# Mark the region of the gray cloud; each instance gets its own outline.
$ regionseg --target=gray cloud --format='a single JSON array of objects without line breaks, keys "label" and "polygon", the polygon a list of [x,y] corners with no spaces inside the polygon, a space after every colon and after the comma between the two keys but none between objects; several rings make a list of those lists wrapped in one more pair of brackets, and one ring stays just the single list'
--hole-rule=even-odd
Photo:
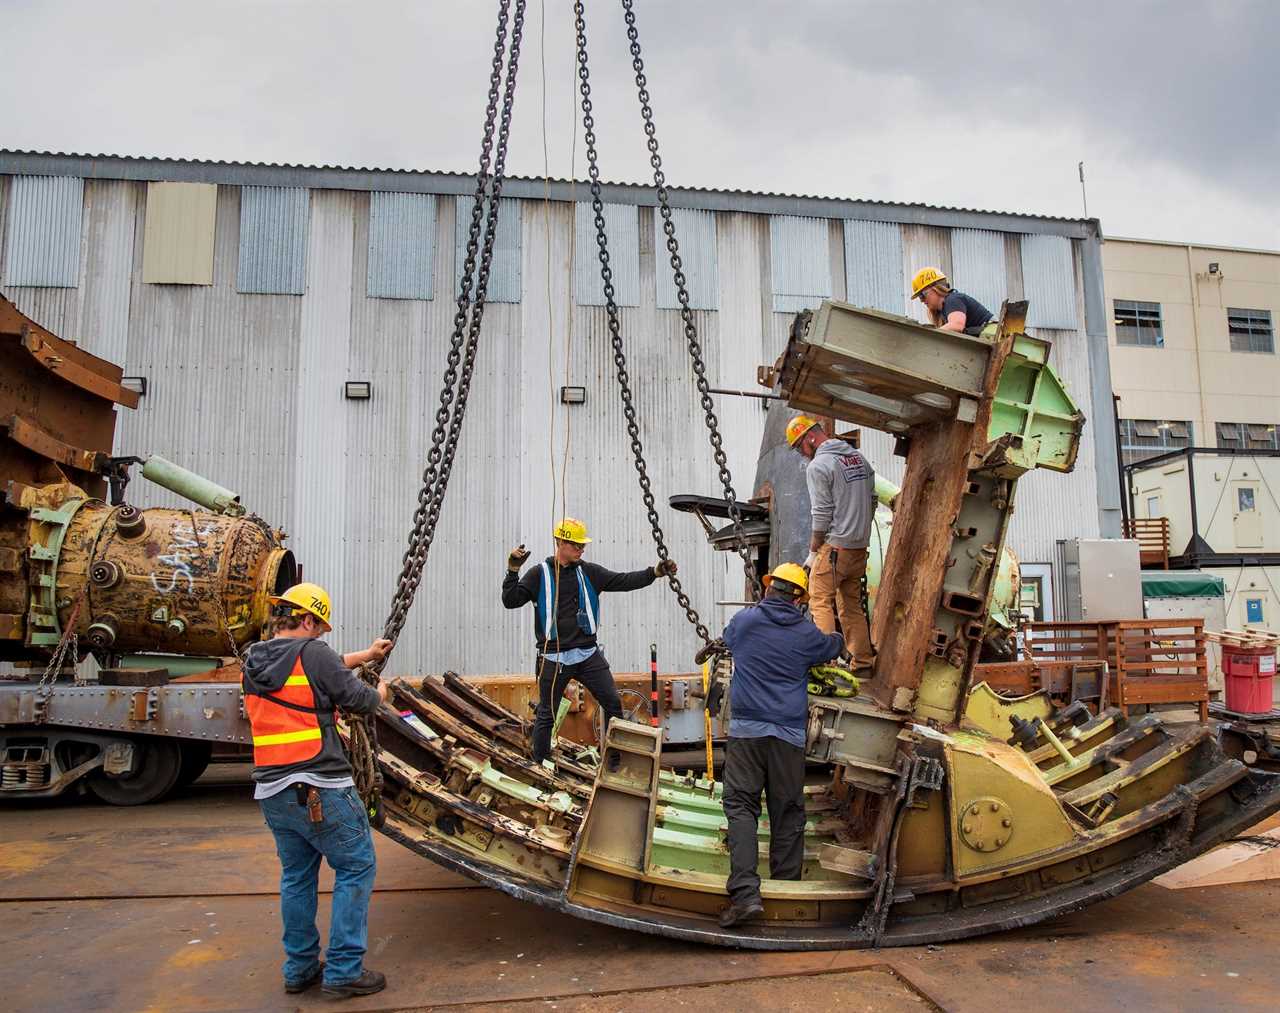
[{"label": "gray cloud", "polygon": [[[1209,5],[1161,2],[953,4],[918,15],[916,5],[874,3],[638,0],[640,28],[668,174],[673,183],[829,194],[1072,215],[1081,213],[1075,161],[1088,163],[1090,210],[1110,233],[1280,248],[1280,201],[1274,186],[1280,159],[1280,75],[1269,49],[1280,34],[1280,5],[1262,0],[1223,0]],[[496,4],[271,0],[186,4],[118,0],[114,4],[0,1],[11,49],[29,58],[0,63],[0,87],[12,97],[0,126],[0,143],[8,147],[468,170],[475,164]],[[545,45],[548,161],[552,174],[569,174],[576,98],[569,3],[549,2],[543,39],[540,2],[530,0],[510,169],[538,175],[543,169],[541,60]],[[649,175],[618,4],[588,3],[593,91],[605,178],[644,180]],[[48,58],[55,72],[31,75]]]}]

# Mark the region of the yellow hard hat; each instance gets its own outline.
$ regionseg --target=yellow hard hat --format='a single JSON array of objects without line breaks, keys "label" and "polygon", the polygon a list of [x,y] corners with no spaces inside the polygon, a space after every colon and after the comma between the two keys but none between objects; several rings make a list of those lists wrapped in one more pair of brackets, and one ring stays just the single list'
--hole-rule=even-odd
[{"label": "yellow hard hat", "polygon": [[566,541],[582,545],[592,541],[587,534],[587,529],[584,523],[577,519],[566,517],[553,529],[553,537],[559,540]]},{"label": "yellow hard hat", "polygon": [[918,271],[912,279],[912,299],[918,298],[925,289],[938,282],[948,281],[946,275],[938,268],[931,266],[927,266]]},{"label": "yellow hard hat", "polygon": [[799,587],[802,592],[801,600],[807,599],[807,590],[808,576],[803,567],[797,564],[788,562],[780,564],[769,574],[763,577],[763,583],[766,588],[771,586],[775,579],[784,581]]},{"label": "yellow hard hat", "polygon": [[818,420],[808,415],[800,414],[792,418],[789,422],[786,429],[786,437],[788,445],[793,447],[807,434],[810,429],[819,424]]},{"label": "yellow hard hat", "polygon": [[288,603],[296,607],[294,614],[298,614],[299,610],[310,614],[328,627],[331,623],[331,604],[329,595],[325,589],[316,584],[305,582],[294,585],[278,596],[271,596],[269,600],[274,604]]}]

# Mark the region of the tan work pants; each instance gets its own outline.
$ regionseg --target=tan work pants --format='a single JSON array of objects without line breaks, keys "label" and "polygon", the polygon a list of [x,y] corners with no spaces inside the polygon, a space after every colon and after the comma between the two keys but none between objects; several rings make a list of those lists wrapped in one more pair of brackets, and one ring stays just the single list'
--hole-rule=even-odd
[{"label": "tan work pants", "polygon": [[810,611],[817,626],[825,633],[835,632],[837,616],[848,649],[857,668],[870,667],[873,661],[868,618],[863,610],[861,585],[866,569],[868,554],[866,549],[837,548],[825,544],[818,552],[809,578]]}]

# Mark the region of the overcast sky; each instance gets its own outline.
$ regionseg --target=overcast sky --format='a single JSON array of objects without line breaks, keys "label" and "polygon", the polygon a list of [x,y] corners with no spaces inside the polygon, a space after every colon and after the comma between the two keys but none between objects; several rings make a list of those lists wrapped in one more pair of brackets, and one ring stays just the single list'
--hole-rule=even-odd
[{"label": "overcast sky", "polygon": [[[670,183],[924,203],[1070,216],[1083,213],[1076,163],[1085,161],[1089,215],[1101,218],[1104,234],[1280,249],[1280,3],[1276,0],[959,2],[940,4],[738,0],[635,0],[666,172]],[[497,3],[304,0],[0,0],[6,56],[0,63],[0,147],[57,151],[474,171]],[[570,2],[529,0],[509,171],[533,175],[550,174],[569,176],[578,116]],[[588,27],[601,173],[608,180],[643,181],[649,177],[621,11],[615,0],[588,0]]]}]

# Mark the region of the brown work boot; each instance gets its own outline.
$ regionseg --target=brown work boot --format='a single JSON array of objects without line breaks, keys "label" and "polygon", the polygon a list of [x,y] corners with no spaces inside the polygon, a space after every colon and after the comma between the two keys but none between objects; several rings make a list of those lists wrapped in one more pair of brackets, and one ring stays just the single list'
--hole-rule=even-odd
[{"label": "brown work boot", "polygon": [[338,984],[324,984],[321,991],[327,996],[333,998],[345,998],[369,995],[379,992],[386,987],[386,979],[384,974],[365,968],[359,978],[352,981]]},{"label": "brown work boot", "polygon": [[762,900],[758,899],[737,903],[731,903],[721,914],[719,918],[719,926],[726,929],[753,918],[763,913]]}]

